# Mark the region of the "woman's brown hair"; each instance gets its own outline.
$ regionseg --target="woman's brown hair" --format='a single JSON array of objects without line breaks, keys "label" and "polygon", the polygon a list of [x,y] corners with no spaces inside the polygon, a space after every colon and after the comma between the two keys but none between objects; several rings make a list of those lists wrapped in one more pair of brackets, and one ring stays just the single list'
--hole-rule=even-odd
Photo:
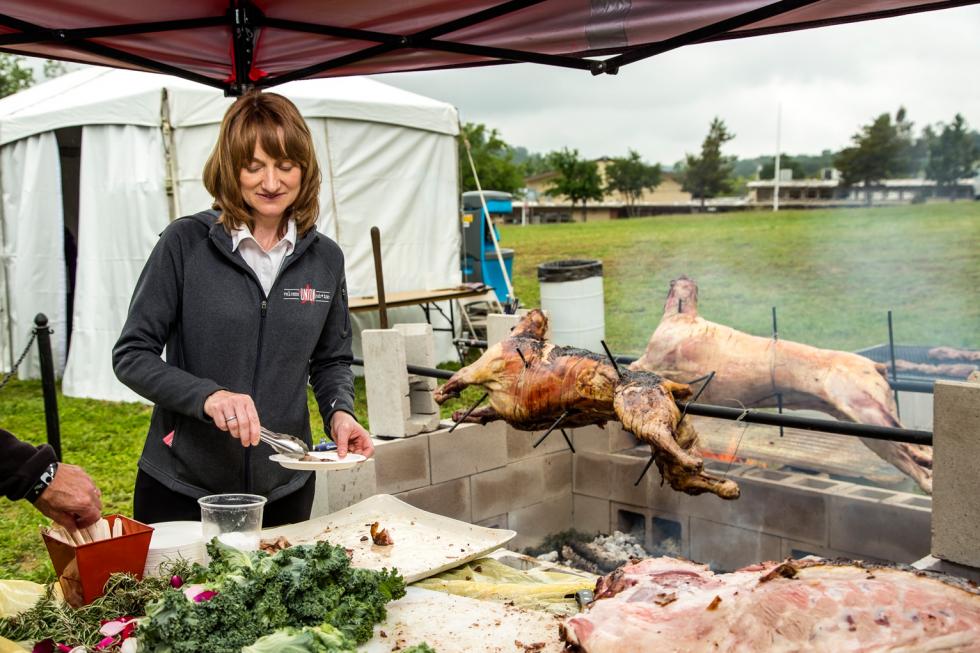
[{"label": "woman's brown hair", "polygon": [[214,199],[213,208],[222,211],[219,220],[228,231],[241,228],[243,224],[254,230],[250,208],[245,202],[241,192],[240,172],[252,161],[257,141],[267,154],[279,160],[290,160],[301,168],[302,176],[300,191],[295,202],[287,209],[279,231],[284,234],[288,218],[295,219],[297,234],[302,235],[314,227],[319,213],[318,197],[321,178],[310,131],[295,105],[285,97],[274,93],[251,91],[238,98],[227,111],[222,121],[218,141],[204,168],[203,177],[204,185]]}]

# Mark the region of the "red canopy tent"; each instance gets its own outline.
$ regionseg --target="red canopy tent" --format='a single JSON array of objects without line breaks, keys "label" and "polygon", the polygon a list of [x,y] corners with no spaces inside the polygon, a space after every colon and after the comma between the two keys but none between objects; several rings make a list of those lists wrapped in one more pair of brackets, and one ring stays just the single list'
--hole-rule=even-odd
[{"label": "red canopy tent", "polygon": [[154,3],[129,0],[4,0],[0,6],[0,51],[35,56],[172,74],[238,94],[250,87],[267,87],[297,79],[526,62],[580,69],[595,74],[616,74],[623,65],[689,44],[767,34],[974,4],[980,0],[915,1],[911,0],[607,0],[399,0],[181,0]]}]

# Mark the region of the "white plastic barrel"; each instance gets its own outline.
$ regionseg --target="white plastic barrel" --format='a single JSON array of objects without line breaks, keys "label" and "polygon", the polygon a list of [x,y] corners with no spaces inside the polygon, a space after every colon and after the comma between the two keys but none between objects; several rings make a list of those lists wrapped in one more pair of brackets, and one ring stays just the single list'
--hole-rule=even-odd
[{"label": "white plastic barrel", "polygon": [[541,308],[548,313],[553,343],[602,352],[601,340],[605,339],[603,278],[601,260],[563,260],[544,263],[538,266]]}]

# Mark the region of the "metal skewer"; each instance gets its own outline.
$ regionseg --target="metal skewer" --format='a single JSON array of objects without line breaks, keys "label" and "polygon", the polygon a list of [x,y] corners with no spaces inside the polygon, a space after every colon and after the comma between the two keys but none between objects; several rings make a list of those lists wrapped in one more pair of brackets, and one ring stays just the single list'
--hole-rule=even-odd
[{"label": "metal skewer", "polygon": [[460,420],[454,422],[453,426],[447,432],[452,433],[460,423],[464,422],[469,415],[488,397],[488,393],[484,393],[473,405],[471,405],[460,419]]}]

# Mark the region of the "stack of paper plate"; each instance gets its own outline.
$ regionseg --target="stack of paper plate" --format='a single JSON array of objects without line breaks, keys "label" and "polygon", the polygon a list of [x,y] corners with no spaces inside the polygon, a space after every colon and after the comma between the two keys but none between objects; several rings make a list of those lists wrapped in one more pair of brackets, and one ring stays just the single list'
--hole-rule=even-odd
[{"label": "stack of paper plate", "polygon": [[201,529],[201,523],[196,521],[175,521],[150,524],[154,529],[147,556],[144,572],[144,576],[152,576],[159,575],[161,565],[181,558],[189,562],[206,563],[206,552]]}]

